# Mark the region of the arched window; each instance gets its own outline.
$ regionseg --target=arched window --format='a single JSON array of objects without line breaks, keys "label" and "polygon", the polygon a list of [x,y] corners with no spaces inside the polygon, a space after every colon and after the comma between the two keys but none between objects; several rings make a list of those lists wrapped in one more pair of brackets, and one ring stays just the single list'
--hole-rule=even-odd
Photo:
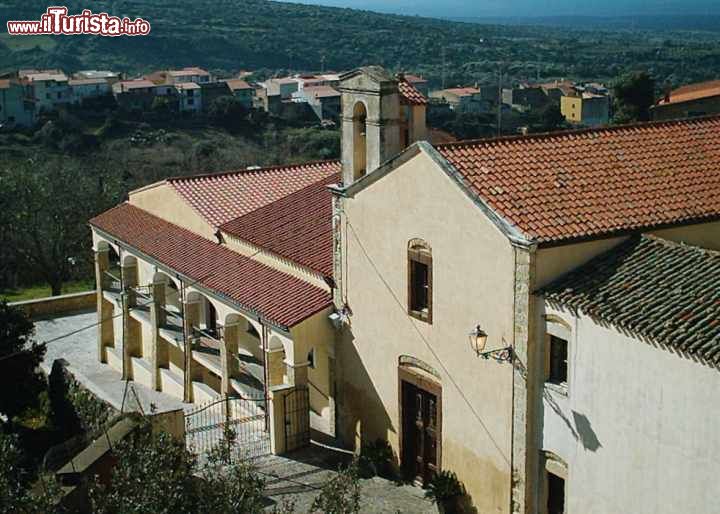
[{"label": "arched window", "polygon": [[408,245],[408,258],[407,262],[408,274],[408,314],[413,317],[432,324],[432,255],[430,246],[424,241],[420,239],[412,239]]},{"label": "arched window", "polygon": [[367,147],[366,143],[367,137],[367,130],[366,126],[367,116],[367,110],[363,102],[357,102],[353,110],[353,179],[356,180],[365,175],[367,164]]}]

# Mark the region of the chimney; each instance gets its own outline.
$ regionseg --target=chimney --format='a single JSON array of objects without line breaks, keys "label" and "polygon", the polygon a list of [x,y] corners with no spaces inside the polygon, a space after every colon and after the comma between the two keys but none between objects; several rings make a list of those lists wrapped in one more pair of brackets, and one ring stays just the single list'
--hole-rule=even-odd
[{"label": "chimney", "polygon": [[664,101],[665,103],[669,103],[670,102],[671,94],[671,89],[670,85],[666,85],[664,93]]}]

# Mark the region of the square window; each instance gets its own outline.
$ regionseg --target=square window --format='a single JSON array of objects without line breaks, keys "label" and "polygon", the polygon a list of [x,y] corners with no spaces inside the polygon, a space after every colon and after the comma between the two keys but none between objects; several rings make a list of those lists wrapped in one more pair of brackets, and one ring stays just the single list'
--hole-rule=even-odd
[{"label": "square window", "polygon": [[550,334],[549,339],[549,365],[547,381],[554,384],[567,384],[568,356],[568,343],[566,340]]}]

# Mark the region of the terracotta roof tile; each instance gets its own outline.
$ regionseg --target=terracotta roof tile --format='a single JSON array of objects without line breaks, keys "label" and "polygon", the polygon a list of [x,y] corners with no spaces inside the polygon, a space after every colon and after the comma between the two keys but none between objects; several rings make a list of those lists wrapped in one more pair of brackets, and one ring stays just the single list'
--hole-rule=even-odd
[{"label": "terracotta roof tile", "polygon": [[405,79],[398,79],[398,88],[399,90],[401,103],[408,105],[423,105],[427,104],[427,99],[417,88]]},{"label": "terracotta roof tile", "polygon": [[670,92],[668,101],[664,98],[658,101],[658,105],[663,105],[684,102],[704,98],[716,96],[720,96],[720,80],[714,80],[705,82],[692,84],[681,87]]},{"label": "terracotta roof tile", "polygon": [[275,201],[306,186],[340,171],[340,161],[326,161],[297,165],[281,166],[261,169],[236,171],[217,174],[173,178],[166,180],[207,222],[216,227]]},{"label": "terracotta roof tile", "polygon": [[555,281],[540,291],[549,302],[572,307],[595,319],[612,324],[621,329],[720,365],[720,253],[664,240],[650,236],[636,236]]},{"label": "terracotta roof tile", "polygon": [[333,271],[332,196],[327,185],[340,182],[341,176],[337,173],[221,226],[221,230],[320,273],[326,276],[331,276]]},{"label": "terracotta roof tile", "polygon": [[284,327],[291,327],[330,305],[331,297],[329,293],[300,279],[260,263],[153,215],[126,202],[90,220],[91,225],[199,284],[228,298],[242,307]]},{"label": "terracotta roof tile", "polygon": [[593,237],[671,224],[720,219],[720,116],[688,120],[634,125],[439,145],[437,149],[459,173],[471,189],[488,203],[490,207],[532,239],[542,243]]}]

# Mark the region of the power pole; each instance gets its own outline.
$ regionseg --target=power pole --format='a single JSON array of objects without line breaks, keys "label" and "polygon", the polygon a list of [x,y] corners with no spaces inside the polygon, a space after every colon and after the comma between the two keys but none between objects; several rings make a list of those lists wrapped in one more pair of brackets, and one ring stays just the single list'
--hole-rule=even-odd
[{"label": "power pole", "polygon": [[325,69],[325,55],[322,55],[321,58],[321,73],[324,73]]}]

